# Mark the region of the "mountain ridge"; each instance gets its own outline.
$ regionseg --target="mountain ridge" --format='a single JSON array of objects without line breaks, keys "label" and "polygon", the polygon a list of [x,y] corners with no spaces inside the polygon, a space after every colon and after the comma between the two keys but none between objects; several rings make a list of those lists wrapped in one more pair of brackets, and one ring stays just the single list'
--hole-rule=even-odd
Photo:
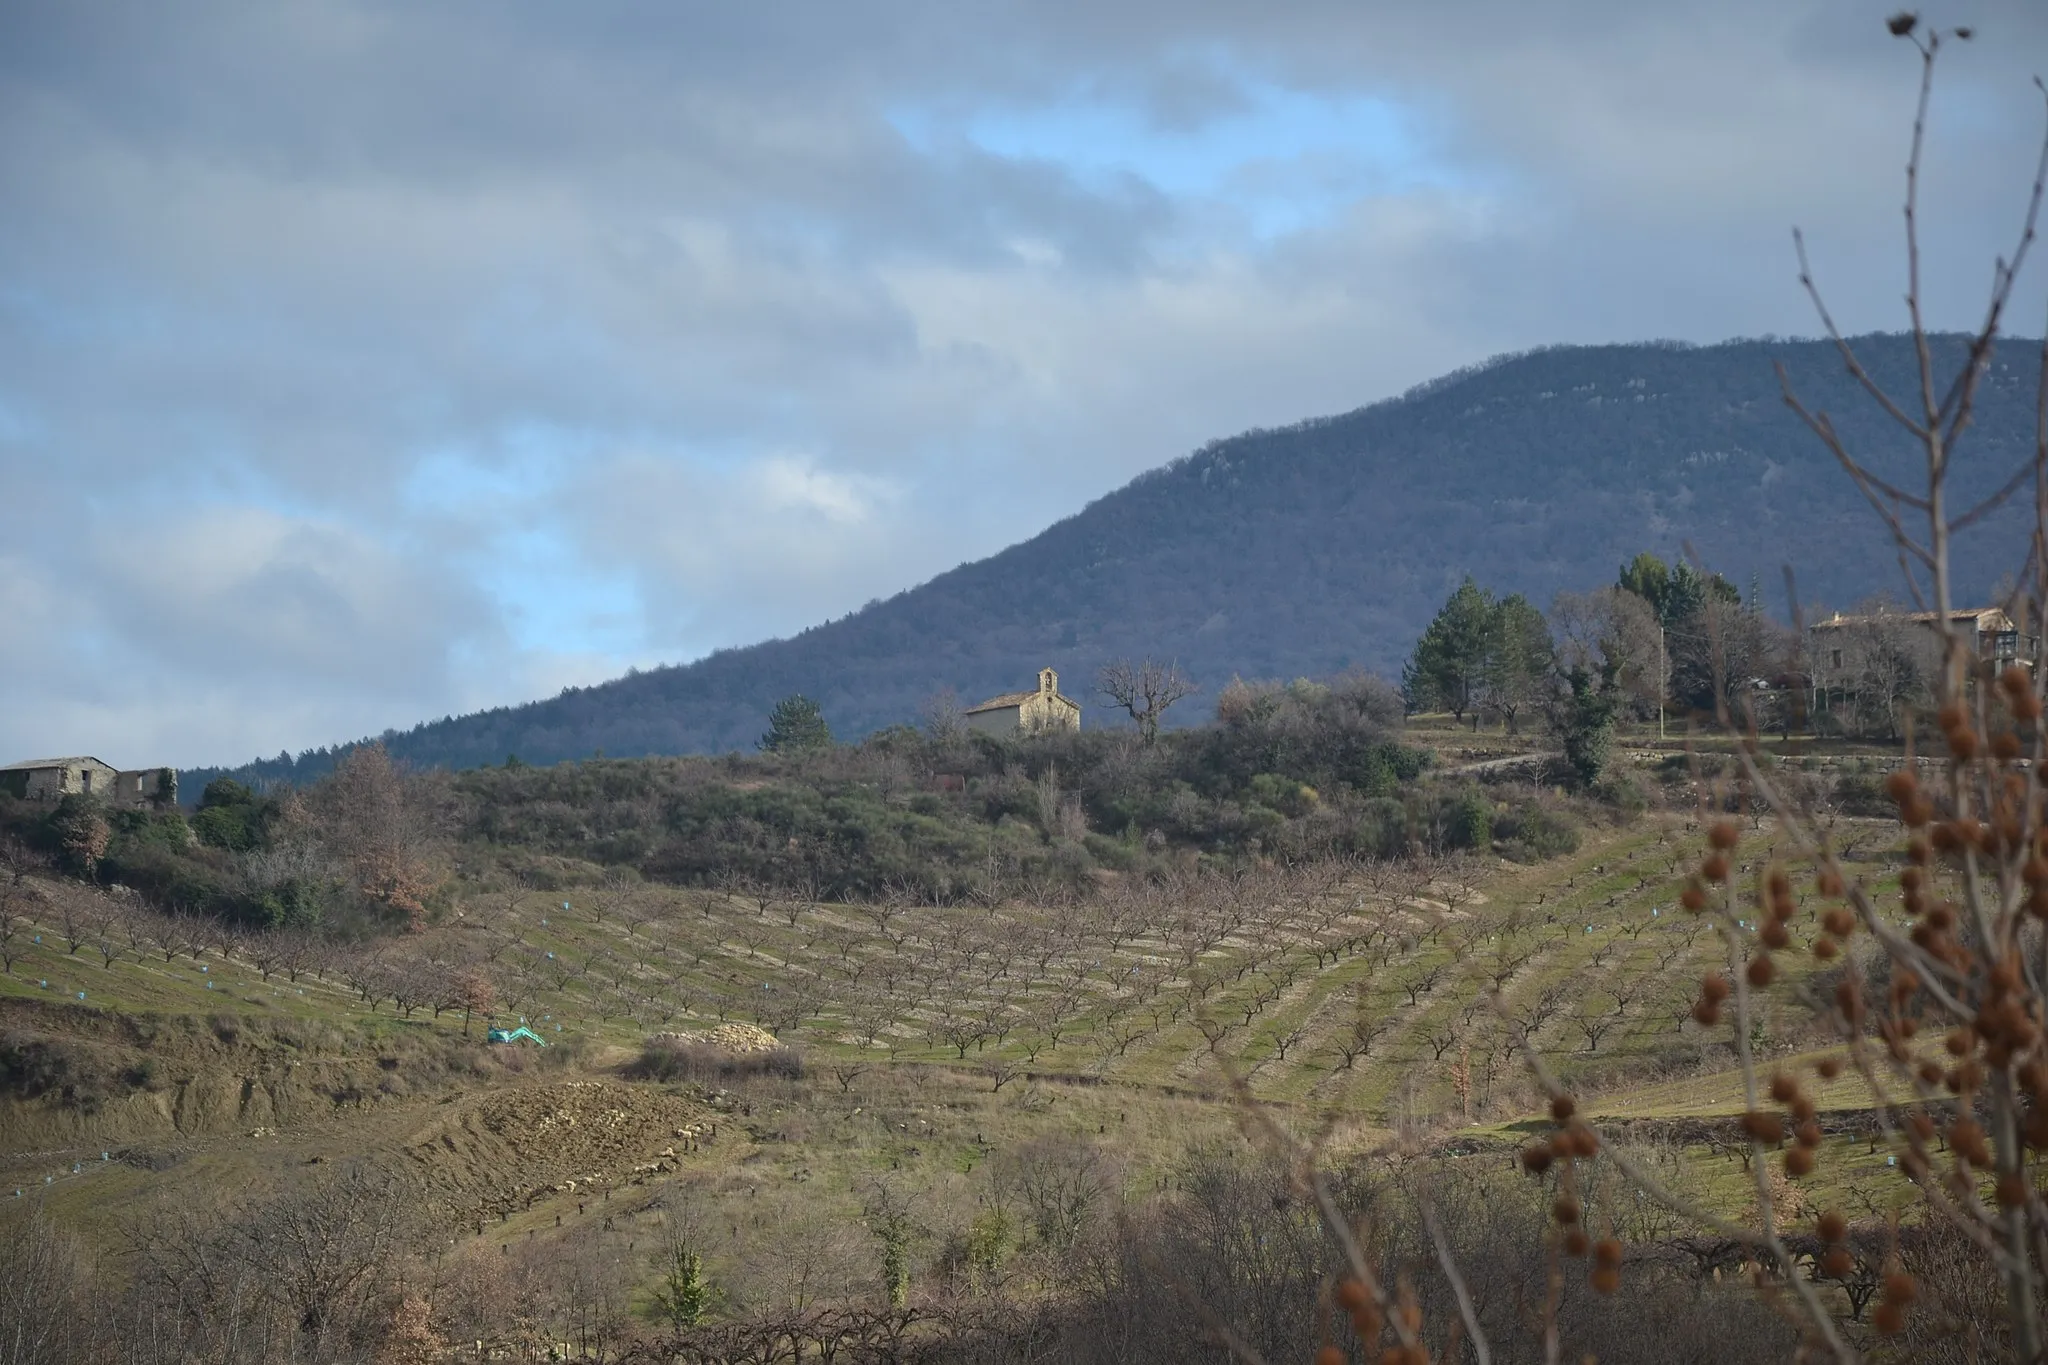
[{"label": "mountain ridge", "polygon": [[[1645,548],[1673,558],[1689,543],[1707,565],[1742,584],[1769,583],[1767,605],[1783,611],[1781,565],[1794,569],[1803,599],[1839,606],[1903,586],[1880,524],[1826,451],[1781,400],[1774,363],[1884,472],[1910,470],[1913,450],[1848,377],[1832,342],[1759,338],[1700,345],[1666,342],[1544,347],[1492,358],[1351,411],[1225,437],[1141,474],[1029,538],[837,619],[785,636],[525,703],[422,724],[382,738],[395,756],[426,766],[472,767],[517,755],[529,762],[731,750],[751,746],[776,698],[798,690],[816,699],[842,737],[913,719],[921,699],[950,686],[967,704],[1023,685],[1049,663],[1077,696],[1108,657],[1172,655],[1212,693],[1229,679],[1395,670],[1437,606],[1467,571],[1497,591],[1522,591],[1544,606],[1555,592],[1611,582],[1615,566]],[[2011,358],[2031,342],[2009,339],[1992,361],[1956,476],[1964,498],[1989,492],[2033,449],[2032,365]],[[2022,509],[2007,507],[1957,548],[1958,584],[1980,594],[2020,559]],[[231,768],[188,769],[188,784],[225,772],[248,779],[305,781],[328,769],[348,744]],[[1877,333],[1853,339],[1870,371],[1896,391],[1913,376],[1910,337]],[[1965,339],[1945,334],[1933,344],[1947,370],[1959,362]]]}]

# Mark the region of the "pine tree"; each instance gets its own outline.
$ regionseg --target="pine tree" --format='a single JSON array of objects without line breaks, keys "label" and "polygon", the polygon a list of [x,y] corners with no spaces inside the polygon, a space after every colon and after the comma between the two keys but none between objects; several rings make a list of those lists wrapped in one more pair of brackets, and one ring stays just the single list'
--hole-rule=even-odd
[{"label": "pine tree", "polygon": [[1408,704],[1414,710],[1449,709],[1459,722],[1480,701],[1497,608],[1492,599],[1468,574],[1423,634],[1403,672],[1402,687]]},{"label": "pine tree", "polygon": [[831,747],[833,737],[818,705],[801,694],[792,694],[777,703],[772,711],[770,730],[758,741],[761,750],[773,752],[794,752]]},{"label": "pine tree", "polygon": [[1511,594],[1495,604],[1482,676],[1485,686],[1485,702],[1502,713],[1510,733],[1516,732],[1518,716],[1523,709],[1540,704],[1554,687],[1555,653],[1547,620],[1522,594]]}]

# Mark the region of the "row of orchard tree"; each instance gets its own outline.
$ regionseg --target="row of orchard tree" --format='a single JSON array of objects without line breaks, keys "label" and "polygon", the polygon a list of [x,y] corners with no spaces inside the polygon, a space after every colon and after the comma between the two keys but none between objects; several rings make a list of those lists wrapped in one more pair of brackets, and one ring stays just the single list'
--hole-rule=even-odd
[{"label": "row of orchard tree", "polygon": [[1896,737],[1902,716],[1931,693],[1932,654],[1913,647],[1918,630],[1908,615],[1882,602],[1873,603],[1830,643],[1852,656],[1841,673],[1849,703],[1824,718],[1812,715],[1812,674],[1799,633],[1773,620],[1724,577],[1643,553],[1621,567],[1613,583],[1582,593],[1559,593],[1547,615],[1518,593],[1497,597],[1467,576],[1423,633],[1403,671],[1403,692],[1410,711],[1446,711],[1461,722],[1496,716],[1511,731],[1535,713],[1568,732],[1571,712],[1604,708],[1609,714],[1647,720],[1666,714],[1712,720],[1722,696],[1762,730],[1803,729],[1820,721],[1872,737]]}]

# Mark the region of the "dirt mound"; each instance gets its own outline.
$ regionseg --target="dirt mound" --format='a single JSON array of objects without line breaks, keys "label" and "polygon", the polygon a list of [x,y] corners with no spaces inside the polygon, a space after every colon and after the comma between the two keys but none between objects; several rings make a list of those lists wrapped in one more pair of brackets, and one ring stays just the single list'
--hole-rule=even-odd
[{"label": "dirt mound", "polygon": [[654,1046],[711,1046],[734,1054],[747,1054],[773,1051],[783,1046],[772,1033],[750,1024],[729,1021],[702,1033],[665,1032],[653,1035],[648,1041]]},{"label": "dirt mound", "polygon": [[491,1092],[461,1101],[409,1140],[404,1148],[430,1198],[461,1219],[495,1219],[551,1195],[590,1192],[600,1199],[605,1189],[673,1169],[711,1134],[717,1117],[704,1105],[686,1097],[605,1081],[567,1081]]}]

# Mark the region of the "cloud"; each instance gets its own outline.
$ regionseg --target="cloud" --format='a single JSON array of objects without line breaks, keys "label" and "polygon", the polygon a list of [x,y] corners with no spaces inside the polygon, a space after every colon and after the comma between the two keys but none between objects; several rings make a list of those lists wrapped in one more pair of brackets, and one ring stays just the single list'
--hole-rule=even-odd
[{"label": "cloud", "polygon": [[[1866,0],[1733,0],[1710,11],[1608,0],[1247,7],[1206,0],[945,7],[920,0],[792,7],[325,0],[94,9],[40,0],[0,20],[0,629],[41,662],[0,681],[0,753],[123,747],[120,762],[209,762],[314,745],[797,629],[996,549],[1212,436],[1355,406],[1486,354],[1543,343],[1811,331],[1786,231],[1803,223],[1845,327],[1899,326],[1898,170],[1917,66]],[[1928,173],[1928,292],[1941,325],[1973,321],[1992,254],[2010,249],[2041,117],[2025,61],[2048,48],[2048,12],[2026,0],[1988,0],[1953,13],[1985,39],[1944,53]]]}]

